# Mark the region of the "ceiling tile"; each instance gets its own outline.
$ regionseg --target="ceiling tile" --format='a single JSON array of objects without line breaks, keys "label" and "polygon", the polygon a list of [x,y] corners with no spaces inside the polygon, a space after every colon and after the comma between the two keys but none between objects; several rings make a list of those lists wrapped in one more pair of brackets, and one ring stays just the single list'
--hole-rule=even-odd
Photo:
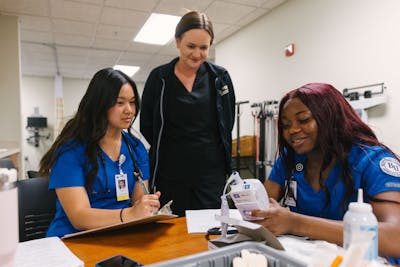
[{"label": "ceiling tile", "polygon": [[[46,66],[46,68],[52,68],[56,69],[54,61],[54,59],[45,60],[45,58],[40,56],[39,54],[38,56],[32,55],[27,55],[24,60],[21,61],[21,67],[23,67],[25,69],[34,69],[29,66],[33,66],[29,63],[35,60],[35,67],[38,66],[36,67],[45,68],[42,66]],[[41,60],[38,60],[39,59]]]},{"label": "ceiling tile", "polygon": [[93,36],[95,33],[95,29],[96,25],[94,23],[82,22],[73,21],[61,19],[54,19],[52,20],[53,24],[53,32],[59,33],[74,34],[80,35]]},{"label": "ceiling tile", "polygon": [[148,0],[144,1],[142,0],[106,0],[105,2],[105,6],[115,7],[118,8],[125,9],[129,9],[141,11],[151,12],[154,8],[158,0]]},{"label": "ceiling tile", "polygon": [[160,65],[165,64],[173,60],[176,56],[163,55],[159,55],[157,56],[153,56],[151,60],[149,62],[152,66],[156,67]]},{"label": "ceiling tile", "polygon": [[83,57],[87,56],[90,50],[89,48],[79,48],[69,47],[58,45],[57,48],[57,54],[60,55],[71,55],[76,56]]},{"label": "ceiling tile", "polygon": [[153,54],[157,52],[160,48],[160,46],[159,45],[147,44],[136,42],[131,41],[129,44],[128,50],[130,51],[141,52],[149,54]]},{"label": "ceiling tile", "polygon": [[92,39],[91,37],[79,35],[70,34],[62,33],[54,33],[54,37],[55,41],[56,44],[60,44],[65,46],[78,47],[88,47],[91,45]]},{"label": "ceiling tile", "polygon": [[89,58],[87,62],[88,66],[87,70],[91,70],[89,71],[93,73],[93,74],[100,70],[104,68],[108,68],[113,67],[114,63],[106,62],[100,62],[97,60],[93,58]]},{"label": "ceiling tile", "polygon": [[102,6],[104,1],[105,0],[68,0],[71,1],[79,2],[95,5]]},{"label": "ceiling tile", "polygon": [[47,31],[51,31],[51,22],[49,18],[47,17],[29,16],[21,15],[23,16],[19,16],[20,24],[20,29],[37,31],[41,31],[43,32]]},{"label": "ceiling tile", "polygon": [[44,43],[27,43],[23,42],[22,44],[21,42],[21,51],[31,53],[29,52],[42,53],[54,53],[53,49],[51,46],[43,44]]},{"label": "ceiling tile", "polygon": [[267,0],[226,0],[224,1],[238,4],[251,6],[258,7],[262,6],[266,1]]},{"label": "ceiling tile", "polygon": [[[210,16],[214,26],[215,38],[214,44],[231,35],[264,14],[287,0],[148,0],[6,0],[0,0],[0,14],[18,16],[20,21],[22,75],[33,75],[54,76],[56,69],[56,54],[61,75],[66,77],[91,78],[95,72],[102,68],[112,66],[117,62],[121,64],[132,64],[140,66],[140,70],[135,76],[135,80],[140,81],[147,79],[148,73],[156,66],[167,63],[179,54],[172,39],[170,43],[164,46],[150,45],[131,41],[152,12],[183,16],[188,10],[197,10]],[[208,60],[213,61],[215,57],[214,45],[210,48]]]},{"label": "ceiling tile", "polygon": [[188,11],[195,10],[202,12],[203,11],[209,6],[212,1],[213,0],[201,0],[203,1],[195,0],[161,0],[159,4],[155,7],[155,12],[164,14],[168,14],[172,15],[181,16],[188,12]]},{"label": "ceiling tile", "polygon": [[48,0],[51,1],[51,16],[58,18],[65,18],[65,19],[82,21],[91,22],[95,22],[99,19],[101,11],[101,7],[96,5],[82,3],[63,0]]},{"label": "ceiling tile", "polygon": [[135,29],[118,26],[111,26],[102,24],[98,26],[98,28],[96,34],[97,37],[104,38],[120,40],[131,41],[134,37],[137,32]]},{"label": "ceiling tile", "polygon": [[22,42],[28,42],[47,43],[53,43],[53,41],[52,34],[49,32],[42,32],[29,30],[21,30],[20,33],[20,37]]},{"label": "ceiling tile", "polygon": [[72,55],[58,54],[57,59],[58,57],[58,62],[60,65],[64,65],[66,64],[70,65],[74,65],[78,66],[83,64],[86,63],[86,57],[83,57],[79,55]]},{"label": "ceiling tile", "polygon": [[207,8],[205,12],[210,18],[212,22],[219,23],[228,23],[233,24],[240,20],[243,17],[255,10],[255,7],[246,6],[230,3],[219,1],[215,1]]},{"label": "ceiling tile", "polygon": [[55,67],[55,58],[54,53],[27,53],[25,56],[25,60],[27,60],[23,62],[27,62],[34,61],[35,63],[35,65],[46,64],[51,65],[49,66]]},{"label": "ceiling tile", "polygon": [[130,44],[125,41],[114,39],[109,39],[98,37],[96,37],[95,40],[92,45],[94,49],[95,48],[98,49],[98,48],[105,49],[120,51],[125,51],[129,45]]},{"label": "ceiling tile", "polygon": [[21,71],[22,71],[24,75],[41,76],[49,77],[53,77],[55,76],[57,71],[56,70],[55,66],[52,66],[47,64],[41,65],[38,64],[33,68],[28,65],[22,65],[21,67]]},{"label": "ceiling tile", "polygon": [[112,67],[108,65],[107,66],[101,65],[90,65],[88,64],[85,68],[85,69],[83,73],[85,73],[86,77],[91,78],[93,77],[95,73],[102,69],[108,67]]},{"label": "ceiling tile", "polygon": [[26,15],[32,15],[47,16],[49,15],[49,11],[48,0],[38,0],[34,1],[30,0],[1,0],[0,3],[0,11],[8,13],[18,13]]},{"label": "ceiling tile", "polygon": [[272,9],[287,1],[288,0],[267,0],[262,6],[263,8]]},{"label": "ceiling tile", "polygon": [[115,62],[119,57],[121,53],[122,52],[116,51],[114,51],[97,49],[95,50],[93,50],[89,51],[88,56],[90,58],[98,59],[100,61],[93,61],[96,62],[101,62],[108,61]]},{"label": "ceiling tile", "polygon": [[243,17],[237,24],[237,25],[244,26],[249,24],[270,11],[270,9],[258,8],[252,12]]},{"label": "ceiling tile", "polygon": [[[70,77],[81,78],[83,73],[87,71],[87,69],[86,65],[77,66],[73,65],[68,65],[66,66],[62,66],[64,67],[60,68],[60,74],[61,72],[64,77]],[[90,77],[89,77],[87,78],[92,78]]]},{"label": "ceiling tile", "polygon": [[125,52],[123,53],[122,53],[117,63],[123,65],[136,65],[134,66],[142,65],[150,61],[152,57],[152,55],[151,54],[139,53],[129,52]]},{"label": "ceiling tile", "polygon": [[112,25],[128,27],[136,29],[140,29],[142,27],[149,15],[149,14],[144,12],[125,9],[120,9],[108,7],[105,7],[102,13],[101,22],[105,24]]}]

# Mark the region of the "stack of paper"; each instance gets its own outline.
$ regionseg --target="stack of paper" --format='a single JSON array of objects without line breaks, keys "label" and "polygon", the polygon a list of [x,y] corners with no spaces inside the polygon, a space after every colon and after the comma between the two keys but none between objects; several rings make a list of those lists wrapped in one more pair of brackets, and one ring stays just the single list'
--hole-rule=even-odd
[{"label": "stack of paper", "polygon": [[28,241],[19,243],[17,248],[16,257],[16,267],[55,267],[53,266],[62,267],[83,267],[84,263],[69,250],[61,240],[57,237],[51,237],[49,238],[45,238]]},{"label": "stack of paper", "polygon": [[[215,214],[221,215],[221,209],[204,209],[202,210],[187,210],[185,211],[188,233],[206,233],[208,229],[221,226],[221,222],[217,221],[215,218]],[[242,220],[242,218],[238,210],[234,209],[230,209],[230,217],[237,219]]]}]

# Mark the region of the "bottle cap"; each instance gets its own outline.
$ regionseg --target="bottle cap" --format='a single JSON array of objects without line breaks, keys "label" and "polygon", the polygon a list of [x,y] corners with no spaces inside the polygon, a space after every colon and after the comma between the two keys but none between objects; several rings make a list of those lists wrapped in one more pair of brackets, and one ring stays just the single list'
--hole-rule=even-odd
[{"label": "bottle cap", "polygon": [[372,207],[370,204],[366,203],[363,202],[363,189],[359,188],[361,189],[358,189],[358,195],[357,202],[353,202],[349,204],[349,210],[353,212],[370,212],[372,211]]}]

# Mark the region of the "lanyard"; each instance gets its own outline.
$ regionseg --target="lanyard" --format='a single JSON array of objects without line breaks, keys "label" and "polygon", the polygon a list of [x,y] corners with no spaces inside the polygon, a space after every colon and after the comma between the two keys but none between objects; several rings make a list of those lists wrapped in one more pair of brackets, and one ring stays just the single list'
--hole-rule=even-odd
[{"label": "lanyard", "polygon": [[134,166],[134,172],[136,172],[143,180],[143,175],[141,170],[138,165],[136,159],[134,158],[132,148],[130,143],[127,139],[125,135],[122,132],[122,137],[124,141],[127,145],[130,156]]},{"label": "lanyard", "polygon": [[286,182],[283,201],[284,206],[289,206],[296,207],[297,205],[297,182],[294,177],[294,171],[292,170],[289,178]]},{"label": "lanyard", "polygon": [[[124,141],[128,148],[129,154],[134,166],[134,172],[138,173],[141,178],[143,177],[141,170],[138,165],[136,159],[134,158],[132,148],[130,143],[127,139],[125,135],[121,132],[123,141]],[[104,171],[105,176],[106,180],[105,187],[102,193],[109,193],[110,191],[108,179],[109,181],[109,179],[106,168],[106,164],[104,156],[99,146],[97,148],[97,153],[101,160],[101,164]]]}]

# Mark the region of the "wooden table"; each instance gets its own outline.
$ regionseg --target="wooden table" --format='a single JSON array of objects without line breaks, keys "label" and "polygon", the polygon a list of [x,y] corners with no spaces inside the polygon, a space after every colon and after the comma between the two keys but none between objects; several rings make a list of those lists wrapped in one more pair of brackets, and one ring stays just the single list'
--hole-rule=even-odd
[{"label": "wooden table", "polygon": [[187,234],[186,217],[180,217],[169,220],[146,224],[132,226],[128,228],[100,233],[95,233],[69,239],[63,240],[67,247],[79,258],[85,263],[85,267],[92,267],[99,261],[117,254],[122,254],[145,265],[205,251],[208,249],[207,241],[204,234]]}]

